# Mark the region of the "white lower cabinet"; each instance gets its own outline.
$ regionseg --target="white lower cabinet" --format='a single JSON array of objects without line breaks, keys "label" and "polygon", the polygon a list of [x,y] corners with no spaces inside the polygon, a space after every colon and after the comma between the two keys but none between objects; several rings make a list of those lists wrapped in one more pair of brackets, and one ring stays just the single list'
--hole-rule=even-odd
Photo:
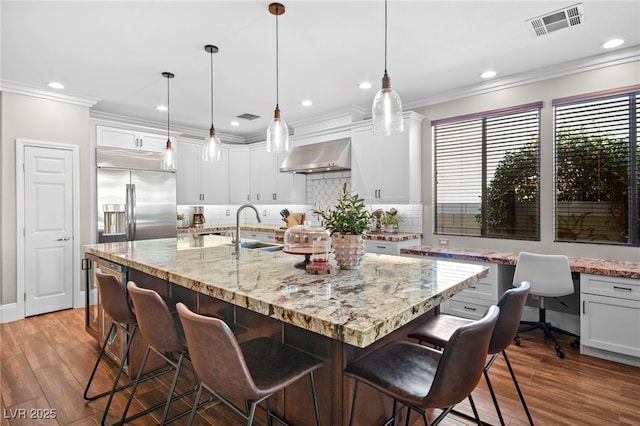
[{"label": "white lower cabinet", "polygon": [[[640,280],[587,274],[581,274],[580,280],[581,286],[580,340],[582,353],[628,363],[640,366]],[[638,363],[632,362],[628,357],[635,357]],[[623,359],[618,359],[615,355],[622,355]]]},{"label": "white lower cabinet", "polygon": [[388,254],[393,255],[400,255],[400,250],[404,248],[420,245],[420,240],[415,239],[403,241],[391,241],[377,240],[365,239],[365,249],[366,253]]},{"label": "white lower cabinet", "polygon": [[476,264],[486,266],[490,269],[489,275],[441,304],[441,312],[472,319],[479,319],[483,317],[489,307],[497,303],[499,298],[498,283],[498,265],[489,263],[465,261],[461,263]]}]

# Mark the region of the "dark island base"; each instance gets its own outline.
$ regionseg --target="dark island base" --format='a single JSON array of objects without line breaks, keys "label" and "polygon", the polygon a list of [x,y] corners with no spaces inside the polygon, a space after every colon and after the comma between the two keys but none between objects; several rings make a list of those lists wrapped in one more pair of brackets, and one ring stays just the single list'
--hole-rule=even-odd
[{"label": "dark island base", "polygon": [[[129,269],[129,280],[136,282],[139,286],[154,289],[163,295],[178,299],[200,314],[217,316],[230,323],[236,323],[246,328],[247,332],[238,336],[240,342],[260,337],[267,336],[302,350],[324,361],[325,365],[315,373],[315,377],[322,425],[348,425],[352,400],[354,381],[343,376],[343,370],[349,362],[393,340],[407,340],[408,333],[422,322],[434,315],[430,311],[365,348],[359,348],[300,328],[232,304],[159,279],[136,270]],[[303,379],[271,397],[270,408],[293,424],[302,425],[315,425],[315,419],[309,380]],[[364,385],[359,390],[355,424],[360,425],[382,424],[391,414],[392,400]],[[265,419],[264,412],[259,409],[258,418],[262,423]],[[243,408],[244,401],[235,401]],[[212,362],[215,362],[215,354],[212,354]]]}]

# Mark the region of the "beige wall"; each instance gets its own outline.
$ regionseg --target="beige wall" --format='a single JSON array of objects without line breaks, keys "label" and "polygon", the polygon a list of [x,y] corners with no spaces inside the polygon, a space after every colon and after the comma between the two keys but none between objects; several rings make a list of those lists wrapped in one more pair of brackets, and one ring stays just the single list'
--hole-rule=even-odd
[{"label": "beige wall", "polygon": [[[639,84],[640,84],[640,61],[628,63],[547,80],[492,92],[416,109],[418,113],[425,115],[422,134],[422,198],[424,206],[423,227],[423,244],[438,245],[441,238],[449,239],[449,246],[514,251],[535,251],[543,253],[559,253],[574,256],[640,261],[640,249],[605,245],[574,243],[554,243],[553,216],[553,111],[551,104],[553,99]],[[430,120],[433,120],[524,104],[543,100],[544,104],[541,114],[541,182],[540,186],[541,228],[541,241],[535,242],[474,237],[442,236],[433,234],[432,136]]]},{"label": "beige wall", "polygon": [[23,139],[61,143],[79,146],[80,166],[80,237],[80,245],[89,243],[90,235],[90,179],[91,173],[90,150],[89,107],[10,93],[2,92],[0,110],[0,178],[1,200],[0,227],[0,242],[2,250],[2,257],[0,261],[1,284],[0,293],[0,305],[16,303],[16,187],[16,139]]}]

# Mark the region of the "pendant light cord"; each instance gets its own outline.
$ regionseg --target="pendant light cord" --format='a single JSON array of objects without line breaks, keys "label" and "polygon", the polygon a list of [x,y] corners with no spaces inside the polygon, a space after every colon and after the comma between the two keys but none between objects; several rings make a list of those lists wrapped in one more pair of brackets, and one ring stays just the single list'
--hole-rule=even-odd
[{"label": "pendant light cord", "polygon": [[213,91],[213,86],[214,82],[213,75],[213,50],[211,50],[210,55],[210,61],[211,81],[210,89],[211,95],[211,124],[213,128],[214,112]]},{"label": "pendant light cord", "polygon": [[167,139],[168,143],[170,140],[170,129],[169,125],[170,121],[170,95],[169,84],[170,78],[167,74]]},{"label": "pendant light cord", "polygon": [[384,25],[385,31],[384,29],[385,34],[384,39],[385,46],[384,51],[384,65],[385,75],[387,72],[387,0],[385,0],[385,21]]},{"label": "pendant light cord", "polygon": [[279,40],[278,13],[278,6],[276,6],[276,108],[279,108]]}]

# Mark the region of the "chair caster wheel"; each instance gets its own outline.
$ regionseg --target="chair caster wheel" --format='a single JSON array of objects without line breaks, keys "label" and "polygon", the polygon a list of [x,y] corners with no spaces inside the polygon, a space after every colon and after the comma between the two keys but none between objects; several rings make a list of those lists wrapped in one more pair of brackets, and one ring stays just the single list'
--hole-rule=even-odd
[{"label": "chair caster wheel", "polygon": [[521,342],[519,336],[516,335],[514,338],[514,341],[516,346],[520,346]]},{"label": "chair caster wheel", "polygon": [[579,348],[580,344],[580,341],[577,339],[576,339],[571,342],[571,347],[575,348]]},{"label": "chair caster wheel", "polygon": [[557,356],[560,358],[564,358],[565,356],[564,352],[560,347],[556,345],[555,349],[556,349]]}]

